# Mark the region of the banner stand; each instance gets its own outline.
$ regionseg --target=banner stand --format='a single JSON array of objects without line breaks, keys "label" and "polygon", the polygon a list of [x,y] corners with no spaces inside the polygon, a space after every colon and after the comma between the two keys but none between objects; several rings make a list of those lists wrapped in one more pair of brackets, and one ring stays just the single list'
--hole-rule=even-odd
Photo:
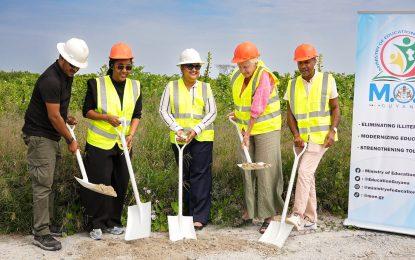
[{"label": "banner stand", "polygon": [[364,228],[411,235],[415,235],[415,11],[369,12],[358,12],[358,23],[356,57],[356,69],[354,90],[352,135],[349,185],[348,217],[343,224]]}]

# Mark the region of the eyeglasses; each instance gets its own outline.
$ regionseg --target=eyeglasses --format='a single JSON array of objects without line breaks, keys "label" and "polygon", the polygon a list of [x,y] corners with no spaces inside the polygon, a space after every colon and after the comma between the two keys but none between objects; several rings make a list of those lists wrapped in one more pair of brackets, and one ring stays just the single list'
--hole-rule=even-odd
[{"label": "eyeglasses", "polygon": [[193,70],[194,67],[196,70],[200,70],[201,68],[201,64],[185,64],[184,66],[189,70]]},{"label": "eyeglasses", "polygon": [[116,65],[116,68],[121,71],[122,71],[125,67],[126,71],[131,71],[133,67],[133,65],[131,64],[126,64],[128,65],[123,64],[120,64]]},{"label": "eyeglasses", "polygon": [[72,69],[76,71],[80,69],[80,68],[75,66],[72,64],[68,62],[68,63]]}]

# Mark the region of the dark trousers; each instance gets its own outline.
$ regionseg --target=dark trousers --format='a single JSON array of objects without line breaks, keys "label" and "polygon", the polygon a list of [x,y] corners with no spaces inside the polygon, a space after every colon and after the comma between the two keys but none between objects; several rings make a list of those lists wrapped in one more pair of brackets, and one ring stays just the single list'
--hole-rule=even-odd
[{"label": "dark trousers", "polygon": [[126,195],[129,179],[129,175],[123,151],[119,148],[117,144],[110,150],[105,150],[91,145],[87,143],[85,150],[85,166],[88,177],[90,183],[98,184],[111,185],[117,193],[117,197],[113,197],[100,194],[84,188],[81,191],[81,201],[85,209],[84,222],[87,231],[94,229],[102,229],[111,228],[115,226],[121,226],[121,216]]},{"label": "dark trousers", "polygon": [[23,134],[24,143],[28,146],[27,156],[28,164],[28,170],[32,181],[33,201],[33,227],[35,235],[40,236],[50,234],[49,226],[54,213],[54,191],[53,189],[54,177],[57,173],[58,166],[61,156],[60,147],[59,142],[48,139],[48,138],[36,136],[30,136]]},{"label": "dark trousers", "polygon": [[[212,177],[211,171],[212,163],[212,158],[213,142],[200,142],[194,139],[184,148],[183,159],[183,186],[185,210],[184,211],[186,215],[193,216],[194,222],[200,222],[203,224],[207,224],[209,218],[211,203]],[[175,155],[176,161],[178,164],[178,150],[175,144],[171,144]]]}]

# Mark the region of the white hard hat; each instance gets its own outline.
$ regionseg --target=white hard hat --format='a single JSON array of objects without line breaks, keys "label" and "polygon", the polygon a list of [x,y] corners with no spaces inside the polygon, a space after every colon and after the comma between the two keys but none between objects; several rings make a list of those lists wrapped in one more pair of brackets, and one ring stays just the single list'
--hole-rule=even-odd
[{"label": "white hard hat", "polygon": [[65,43],[58,43],[57,46],[58,51],[63,58],[68,62],[73,65],[80,68],[86,68],[88,64],[87,60],[88,58],[89,53],[89,49],[87,45],[84,40],[76,38],[71,38]]},{"label": "white hard hat", "polygon": [[201,58],[200,55],[195,49],[191,48],[190,49],[186,49],[181,53],[180,58],[180,62],[176,65],[179,66],[183,64],[204,64],[204,63]]}]

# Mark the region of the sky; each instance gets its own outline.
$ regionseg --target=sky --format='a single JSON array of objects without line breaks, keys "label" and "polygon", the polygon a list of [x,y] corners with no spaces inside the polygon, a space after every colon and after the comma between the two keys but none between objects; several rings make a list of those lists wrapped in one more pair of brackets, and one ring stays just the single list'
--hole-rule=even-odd
[{"label": "sky", "polygon": [[11,71],[28,71],[42,73],[58,56],[56,44],[74,37],[84,39],[90,48],[89,66],[79,73],[97,72],[102,65],[108,62],[108,57],[111,45],[122,40],[131,46],[134,54],[134,64],[144,66],[144,71],[161,74],[173,74],[179,72],[177,65],[180,53],[187,48],[195,48],[205,60],[209,50],[212,54],[212,75],[217,74],[216,64],[230,64],[236,45],[244,41],[251,41],[256,44],[261,54],[261,58],[270,69],[281,73],[292,72],[297,68],[292,59],[295,47],[303,43],[312,43],[323,56],[324,70],[348,73],[354,73],[357,24],[357,11],[401,11],[415,10],[415,0],[297,0],[259,0],[255,1],[241,0],[167,1],[156,0],[148,1],[131,0],[115,1],[62,0],[48,1],[8,1],[0,0],[0,70]]}]

